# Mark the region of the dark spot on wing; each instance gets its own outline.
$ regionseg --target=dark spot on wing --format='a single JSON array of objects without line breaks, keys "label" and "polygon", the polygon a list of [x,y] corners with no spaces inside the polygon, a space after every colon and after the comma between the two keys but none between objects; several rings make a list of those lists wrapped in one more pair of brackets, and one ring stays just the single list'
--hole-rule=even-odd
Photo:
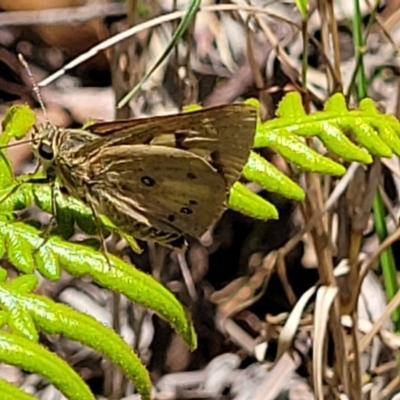
[{"label": "dark spot on wing", "polygon": [[190,172],[188,174],[187,172],[187,176],[189,179],[193,179],[192,180],[197,178],[197,177],[194,173]]},{"label": "dark spot on wing", "polygon": [[189,204],[192,205],[196,205],[199,203],[195,200],[189,200]]},{"label": "dark spot on wing", "polygon": [[141,182],[146,186],[151,187],[155,185],[156,183],[156,181],[152,178],[148,176],[145,176],[141,178]]},{"label": "dark spot on wing", "polygon": [[191,208],[186,207],[182,207],[180,210],[181,213],[189,215],[193,213],[193,210],[189,209]]},{"label": "dark spot on wing", "polygon": [[175,216],[173,214],[170,214],[170,216],[169,214],[167,218],[170,222],[174,222],[175,218]]}]

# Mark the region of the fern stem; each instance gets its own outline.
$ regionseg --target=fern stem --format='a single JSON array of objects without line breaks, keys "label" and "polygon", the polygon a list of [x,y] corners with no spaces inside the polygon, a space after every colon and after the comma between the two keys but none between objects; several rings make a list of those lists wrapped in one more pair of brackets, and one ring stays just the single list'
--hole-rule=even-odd
[{"label": "fern stem", "polygon": [[[364,55],[365,44],[362,33],[362,28],[361,24],[362,18],[360,10],[359,0],[354,0],[354,6],[353,31],[355,51],[357,63],[357,92],[358,100],[364,99],[367,95],[367,81],[365,75],[363,53]],[[396,268],[392,248],[390,246],[380,254],[380,263],[382,271],[384,287],[389,300],[392,299],[399,289],[396,277]],[[383,201],[379,191],[377,191],[374,198],[372,208],[375,227],[376,232],[381,244],[387,236],[387,230],[385,220],[385,211]],[[396,331],[400,331],[400,310],[396,309],[391,316],[391,318],[396,328]]]},{"label": "fern stem", "polygon": [[356,84],[358,99],[361,100],[367,96],[367,89],[365,72],[364,67],[364,59],[363,57],[365,49],[364,46],[364,41],[362,33],[362,19],[359,2],[360,1],[356,0],[354,2],[353,27],[353,34],[354,40],[355,54],[357,69],[357,84]]},{"label": "fern stem", "polygon": [[[399,289],[398,287],[396,275],[397,275],[393,255],[392,248],[390,246],[380,254],[380,262],[382,270],[383,280],[386,292],[389,299],[392,299]],[[384,206],[382,198],[378,191],[374,198],[373,205],[373,210],[375,227],[380,243],[382,243],[387,236],[387,232],[385,220]],[[396,309],[391,316],[392,320],[395,324],[398,332],[400,323],[400,310]]]}]

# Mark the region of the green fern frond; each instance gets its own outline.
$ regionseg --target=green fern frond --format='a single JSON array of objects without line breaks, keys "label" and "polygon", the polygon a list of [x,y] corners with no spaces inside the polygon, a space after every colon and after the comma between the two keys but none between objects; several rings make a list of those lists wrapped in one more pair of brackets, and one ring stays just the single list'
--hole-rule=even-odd
[{"label": "green fern frond", "polygon": [[[372,162],[371,154],[380,157],[390,157],[393,153],[400,154],[400,122],[392,116],[379,113],[371,99],[364,99],[357,110],[349,110],[346,105],[344,96],[339,93],[332,96],[327,102],[323,111],[319,111],[306,115],[299,92],[289,92],[280,103],[277,112],[277,118],[261,123],[262,128],[257,131],[255,143],[255,148],[269,146],[279,152],[280,141],[286,141],[286,135],[290,135],[310,138],[315,137],[319,138],[332,153],[348,161],[355,161],[363,163],[368,163]],[[307,162],[302,160],[303,153],[292,161],[306,170],[320,172],[319,167],[311,169]],[[353,141],[357,142],[362,148],[358,147]],[[346,134],[353,136],[349,138]]]},{"label": "green fern frond", "polygon": [[[142,364],[139,358],[131,349],[126,342],[111,329],[105,326],[89,316],[76,311],[65,305],[56,303],[46,298],[31,293],[38,283],[37,277],[31,274],[14,279],[11,283],[0,283],[0,304],[4,312],[8,313],[8,325],[13,333],[34,342],[38,342],[38,331],[50,334],[61,334],[69,339],[78,341],[92,348],[105,355],[122,369],[127,376],[131,379],[144,398],[150,398],[151,386],[150,380],[146,369]],[[143,282],[145,287],[148,282]]]},{"label": "green fern frond", "polygon": [[[65,362],[60,358],[46,349],[42,346],[23,337],[6,332],[0,330],[0,360],[8,364],[16,366],[30,372],[41,374],[51,382],[70,400],[94,400],[95,398],[88,387],[74,370]],[[12,392],[9,386],[7,391]],[[3,382],[0,386],[5,386]]]},{"label": "green fern frond", "polygon": [[[258,122],[254,148],[270,147],[284,158],[306,171],[335,175],[342,175],[346,172],[343,166],[311,149],[303,139],[308,138],[318,138],[330,152],[346,161],[356,161],[361,163],[368,164],[372,162],[372,155],[380,157],[391,157],[393,153],[400,156],[400,122],[393,116],[379,113],[372,100],[367,98],[361,101],[358,109],[351,110],[347,108],[344,96],[338,93],[332,96],[327,102],[323,111],[307,114],[303,106],[300,94],[296,92],[290,92],[280,101],[276,114],[276,118],[263,122]],[[246,178],[258,183],[265,189],[288,198],[302,200],[305,195],[303,190],[282,173],[261,157],[255,162],[254,153],[252,153],[247,164],[244,169],[243,174]],[[262,219],[263,211],[259,204],[254,203],[241,208],[231,207],[251,216]],[[259,108],[259,101],[251,99],[244,102]],[[267,180],[265,173],[269,171]]]},{"label": "green fern frond", "polygon": [[2,396],[2,400],[35,400],[35,398],[31,395],[27,393],[13,385],[1,379],[0,380],[0,392]]},{"label": "green fern frond", "polygon": [[193,328],[183,307],[176,299],[174,295],[149,275],[142,272],[118,258],[111,255],[108,256],[113,268],[108,265],[106,257],[101,253],[86,245],[68,242],[57,236],[51,236],[43,245],[43,240],[40,235],[41,231],[26,223],[0,215],[0,257],[6,256],[17,269],[24,273],[31,274],[36,269],[48,279],[55,280],[59,278],[59,272],[61,267],[70,274],[77,277],[89,275],[96,282],[103,287],[123,294],[131,300],[155,311],[169,322],[182,336],[191,348],[196,347],[196,340]]}]

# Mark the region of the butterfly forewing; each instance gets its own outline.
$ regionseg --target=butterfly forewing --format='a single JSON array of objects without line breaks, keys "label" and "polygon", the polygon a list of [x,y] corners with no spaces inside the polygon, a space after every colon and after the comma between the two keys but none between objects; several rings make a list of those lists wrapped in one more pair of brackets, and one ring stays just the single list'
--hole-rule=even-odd
[{"label": "butterfly forewing", "polygon": [[224,176],[229,187],[237,180],[244,165],[247,161],[249,151],[253,144],[256,129],[257,111],[251,105],[236,104],[216,107],[183,114],[134,119],[134,124],[128,120],[117,121],[111,124],[109,134],[107,130],[107,123],[92,124],[88,128],[93,134],[106,135],[99,139],[99,143],[90,143],[83,151],[89,153],[99,147],[101,142],[108,145],[137,144],[150,144],[161,136],[170,136],[169,145],[193,152],[200,150],[206,150],[217,168]]}]

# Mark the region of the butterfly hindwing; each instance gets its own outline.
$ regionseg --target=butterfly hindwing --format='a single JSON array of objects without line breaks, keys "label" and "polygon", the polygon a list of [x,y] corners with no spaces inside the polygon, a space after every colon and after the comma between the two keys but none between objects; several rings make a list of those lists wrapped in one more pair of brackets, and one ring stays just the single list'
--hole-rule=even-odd
[{"label": "butterfly hindwing", "polygon": [[143,215],[157,228],[166,231],[182,232],[199,238],[221,214],[224,210],[227,197],[226,185],[222,176],[208,163],[202,158],[184,150],[160,146],[142,145],[123,145],[103,149],[90,163],[94,181],[91,185],[99,184],[108,187],[103,190],[111,191],[118,200],[125,204],[126,209],[130,208]]}]

